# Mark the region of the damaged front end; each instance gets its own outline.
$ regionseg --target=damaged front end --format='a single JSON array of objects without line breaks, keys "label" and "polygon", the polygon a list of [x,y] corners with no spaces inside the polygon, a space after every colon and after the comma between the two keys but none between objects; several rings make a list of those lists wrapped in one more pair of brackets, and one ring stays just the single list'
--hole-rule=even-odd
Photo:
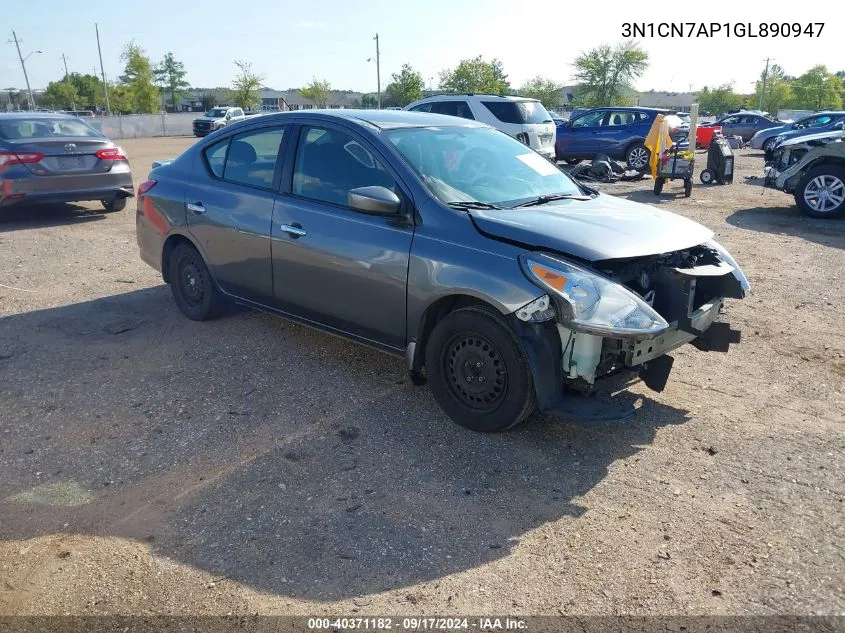
[{"label": "damaged front end", "polygon": [[529,253],[520,258],[525,275],[549,293],[516,311],[516,318],[524,322],[553,321],[560,341],[560,377],[563,387],[586,393],[611,376],[636,373],[653,390],[660,391],[665,387],[673,360],[667,353],[689,342],[702,350],[727,351],[729,344],[739,342],[739,332],[717,321],[725,298],[742,299],[749,289],[748,281],[730,254],[715,241],[675,252],[636,258],[595,262],[589,267],[547,254]]}]

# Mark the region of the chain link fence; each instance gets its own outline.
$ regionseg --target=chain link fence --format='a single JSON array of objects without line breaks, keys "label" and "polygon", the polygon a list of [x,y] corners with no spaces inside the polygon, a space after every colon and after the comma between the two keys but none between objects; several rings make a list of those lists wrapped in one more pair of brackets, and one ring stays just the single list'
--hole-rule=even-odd
[{"label": "chain link fence", "polygon": [[162,114],[111,116],[96,117],[85,121],[100,131],[107,137],[113,139],[143,138],[169,136],[193,136],[192,121],[203,113],[170,113]]}]

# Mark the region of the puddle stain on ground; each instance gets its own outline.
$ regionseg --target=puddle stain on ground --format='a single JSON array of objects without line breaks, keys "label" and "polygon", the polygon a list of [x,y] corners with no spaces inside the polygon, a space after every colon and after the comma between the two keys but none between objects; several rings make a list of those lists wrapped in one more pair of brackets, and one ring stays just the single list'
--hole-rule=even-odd
[{"label": "puddle stain on ground", "polygon": [[90,503],[93,498],[91,494],[73,481],[65,481],[48,484],[44,484],[16,494],[8,498],[9,501],[14,501],[62,507],[75,507]]}]

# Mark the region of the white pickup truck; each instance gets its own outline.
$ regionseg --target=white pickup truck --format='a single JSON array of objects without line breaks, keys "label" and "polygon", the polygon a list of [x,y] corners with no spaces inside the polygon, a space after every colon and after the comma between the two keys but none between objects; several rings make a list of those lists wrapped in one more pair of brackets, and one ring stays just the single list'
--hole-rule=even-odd
[{"label": "white pickup truck", "polygon": [[202,116],[193,120],[193,132],[195,136],[201,137],[211,133],[231,123],[244,120],[246,116],[243,109],[236,107],[218,106],[211,109]]}]

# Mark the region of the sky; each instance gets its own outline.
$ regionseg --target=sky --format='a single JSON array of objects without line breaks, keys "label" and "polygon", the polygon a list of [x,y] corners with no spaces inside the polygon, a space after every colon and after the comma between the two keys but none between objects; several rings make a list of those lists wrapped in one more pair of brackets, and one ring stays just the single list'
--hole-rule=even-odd
[{"label": "sky", "polygon": [[[845,13],[834,10],[835,0],[813,0],[814,11],[796,11],[795,2],[768,1],[764,12],[747,1],[670,2],[666,18],[635,1],[517,3],[512,0],[318,0],[314,1],[230,0],[143,0],[139,2],[71,2],[67,0],[0,0],[0,89],[26,86],[14,43],[6,43],[15,29],[23,56],[40,49],[25,62],[33,90],[63,76],[63,52],[70,72],[90,73],[99,68],[95,28],[98,23],[106,76],[111,81],[121,74],[120,52],[126,43],[134,39],[156,63],[169,50],[186,66],[188,82],[197,87],[228,86],[233,78],[235,58],[251,62],[270,88],[283,89],[303,86],[313,78],[328,80],[333,88],[369,92],[376,91],[376,74],[374,34],[379,33],[382,89],[405,62],[421,72],[427,85],[437,86],[439,72],[475,55],[500,59],[514,88],[538,74],[564,84],[572,83],[572,62],[578,54],[601,44],[622,42],[624,22],[722,22],[723,33],[712,38],[633,37],[650,54],[650,66],[634,88],[679,91],[731,83],[737,92],[751,92],[769,57],[792,75],[800,75],[814,65],[825,64],[831,72],[845,69],[845,59],[840,42]],[[821,37],[761,38],[724,37],[725,23],[759,26],[763,14],[767,23],[823,19]]]}]

